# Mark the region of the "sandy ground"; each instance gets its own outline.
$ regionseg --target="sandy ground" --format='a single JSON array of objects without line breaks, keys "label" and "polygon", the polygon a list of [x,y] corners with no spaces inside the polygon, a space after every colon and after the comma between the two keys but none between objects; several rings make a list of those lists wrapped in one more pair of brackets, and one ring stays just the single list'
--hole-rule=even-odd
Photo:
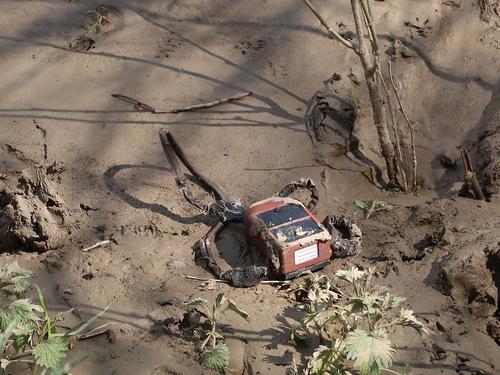
[{"label": "sandy ground", "polygon": [[[222,290],[251,314],[249,325],[229,316],[223,322],[233,326],[227,337],[244,341],[246,374],[285,374],[289,350],[301,358],[288,341],[288,328],[299,315],[287,292],[265,284],[244,291],[223,284],[208,292],[200,282],[184,279],[181,274],[210,278],[210,274],[193,263],[192,246],[209,228],[181,197],[170,174],[157,136],[160,127],[169,127],[196,165],[247,204],[271,196],[289,181],[303,176],[322,181],[318,218],[330,213],[354,215],[353,199],[381,198],[398,206],[396,210],[359,222],[365,236],[363,254],[351,260],[336,261],[322,272],[329,274],[350,264],[375,265],[385,271],[379,282],[408,297],[412,309],[431,327],[432,335],[423,339],[406,332],[397,334],[398,364],[412,363],[414,374],[499,374],[500,348],[487,333],[492,314],[480,315],[470,304],[481,304],[481,290],[498,282],[499,268],[486,267],[487,249],[499,249],[500,206],[495,196],[489,203],[456,197],[463,175],[461,163],[454,170],[441,167],[435,156],[444,150],[456,155],[456,145],[469,144],[473,160],[479,131],[500,118],[500,31],[480,21],[478,12],[468,1],[389,0],[372,4],[384,49],[394,37],[403,41],[415,57],[399,60],[393,65],[399,90],[417,129],[420,195],[387,194],[366,180],[367,166],[350,154],[328,158],[328,166],[317,163],[303,122],[311,97],[336,72],[360,110],[355,131],[363,135],[364,154],[379,163],[365,86],[353,83],[348,73],[363,77],[356,56],[328,38],[300,1],[230,1],[224,0],[158,1],[107,1],[119,11],[88,52],[75,52],[68,45],[86,32],[87,12],[101,3],[93,1],[35,1],[3,0],[0,4],[1,170],[9,174],[35,164],[65,163],[66,170],[50,178],[65,204],[71,228],[62,248],[38,254],[20,251],[1,254],[0,263],[15,261],[36,272],[36,281],[47,290],[47,303],[55,311],[75,307],[83,318],[111,303],[106,320],[114,323],[116,338],[111,344],[105,336],[77,343],[78,350],[91,356],[73,372],[77,374],[184,374],[211,373],[197,364],[193,342],[167,331],[158,323],[168,318],[182,319],[182,303],[195,296],[213,297]],[[119,92],[164,109],[198,103],[250,90],[255,94],[240,102],[191,113],[157,115],[138,111],[110,96]],[[475,248],[487,285],[473,296],[465,283],[443,283],[443,276],[453,279],[454,254],[468,254]],[[454,240],[431,257],[419,258],[414,245],[437,228],[431,212],[439,212]],[[347,2],[315,2],[332,25],[345,24],[344,31],[353,30]],[[223,233],[220,244],[223,248],[238,247],[243,237],[235,228]],[[106,238],[114,243],[85,253],[81,249]],[[436,345],[445,350],[445,358],[436,355]]]}]

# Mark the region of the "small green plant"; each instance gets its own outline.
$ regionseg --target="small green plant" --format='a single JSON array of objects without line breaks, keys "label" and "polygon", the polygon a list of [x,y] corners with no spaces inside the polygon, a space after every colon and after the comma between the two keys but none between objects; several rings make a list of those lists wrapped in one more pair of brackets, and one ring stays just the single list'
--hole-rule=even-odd
[{"label": "small green plant", "polygon": [[109,23],[108,16],[109,12],[109,8],[106,6],[98,6],[98,7],[87,12],[91,16],[92,22],[88,24],[87,29],[87,34],[91,36],[98,35],[102,30],[103,26]]},{"label": "small green plant", "polygon": [[[62,363],[68,350],[68,344],[85,330],[106,311],[105,310],[86,321],[68,330],[57,332],[56,325],[64,317],[60,313],[52,320],[49,315],[42,292],[37,285],[30,283],[32,272],[22,269],[16,262],[0,268],[0,299],[1,303],[0,312],[0,375],[5,375],[8,366],[14,363],[25,363],[31,370],[31,374],[52,375],[62,375],[68,373],[76,363]],[[38,298],[38,304],[34,303],[26,294],[34,289]]]},{"label": "small green plant", "polygon": [[354,200],[353,202],[356,207],[365,213],[365,219],[368,219],[373,213],[381,211],[386,211],[393,210],[394,206],[383,201],[375,200]]},{"label": "small green plant", "polygon": [[[331,287],[332,283],[327,276],[315,276],[312,280],[306,282],[304,290],[308,289],[307,297],[301,306],[305,314],[300,324],[292,330],[292,340],[296,342],[298,337],[302,338],[309,334],[319,339],[319,344],[303,373],[309,375],[317,374],[346,375],[357,373],[364,375],[380,374],[383,370],[392,373],[398,373],[389,369],[392,365],[395,352],[390,340],[390,335],[397,326],[412,327],[422,334],[426,332],[424,325],[415,318],[412,310],[402,307],[406,298],[391,295],[387,289],[371,286],[371,280],[375,269],[363,271],[354,266],[348,270],[338,271],[335,275],[349,284],[350,293],[343,293]],[[407,368],[403,374],[409,374],[411,370]]]},{"label": "small green plant", "polygon": [[193,306],[202,306],[210,323],[210,329],[206,330],[202,327],[199,328],[204,339],[200,346],[201,353],[200,358],[200,362],[207,367],[218,370],[222,370],[227,367],[229,356],[229,348],[223,343],[224,337],[218,330],[218,324],[220,319],[228,310],[235,313],[247,321],[249,321],[249,317],[247,313],[239,308],[234,302],[226,298],[223,293],[219,293],[216,298],[214,304],[210,307],[207,300],[199,298],[194,299],[186,304]]}]

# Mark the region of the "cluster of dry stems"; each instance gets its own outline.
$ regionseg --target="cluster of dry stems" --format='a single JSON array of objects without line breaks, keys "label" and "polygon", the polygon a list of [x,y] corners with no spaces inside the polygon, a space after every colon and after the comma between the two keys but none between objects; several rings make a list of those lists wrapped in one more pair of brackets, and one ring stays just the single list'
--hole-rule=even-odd
[{"label": "cluster of dry stems", "polygon": [[[404,109],[396,88],[392,75],[391,62],[388,60],[388,73],[393,93],[397,101],[399,109],[408,127],[410,136],[412,164],[411,168],[412,174],[410,187],[404,167],[400,136],[401,132],[395,113],[391,95],[387,84],[382,73],[378,39],[373,21],[369,0],[350,0],[357,38],[356,42],[345,38],[332,28],[313,6],[309,0],[303,0],[308,7],[331,36],[350,49],[358,56],[362,65],[372,107],[374,124],[376,128],[381,148],[381,152],[386,164],[388,179],[388,188],[400,187],[406,191],[414,190],[417,182],[416,174],[417,166],[414,137],[414,129]],[[389,112],[392,125],[392,139],[390,135],[387,118],[387,112]]]}]

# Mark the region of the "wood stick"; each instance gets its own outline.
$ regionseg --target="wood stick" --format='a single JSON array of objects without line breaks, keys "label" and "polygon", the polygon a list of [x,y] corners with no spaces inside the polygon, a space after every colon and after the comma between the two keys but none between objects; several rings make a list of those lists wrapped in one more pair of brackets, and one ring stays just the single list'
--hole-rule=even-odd
[{"label": "wood stick", "polygon": [[[219,279],[203,278],[192,276],[182,274],[180,275],[188,279],[200,281],[211,281],[221,283],[229,283],[229,281]],[[264,284],[290,284],[291,282],[290,280],[286,280],[282,281],[278,280],[264,280],[259,283]]]},{"label": "wood stick", "polygon": [[417,184],[417,161],[415,145],[414,132],[413,126],[410,121],[403,106],[401,101],[393,79],[392,70],[392,65],[390,60],[388,60],[388,65],[390,82],[398,103],[399,108],[406,122],[410,132],[410,138],[412,154],[413,163],[412,174],[412,190],[415,191]]},{"label": "wood stick", "polygon": [[310,10],[316,17],[327,31],[329,35],[336,39],[340,42],[347,47],[351,49],[355,49],[352,43],[346,39],[342,37],[339,33],[332,29],[326,21],[313,6],[310,2],[309,0],[303,0],[306,5]]},{"label": "wood stick", "polygon": [[372,20],[372,16],[370,6],[368,0],[361,0],[360,2],[362,11],[364,15],[366,25],[368,30],[369,36],[370,41],[372,45],[372,51],[375,56],[375,68],[378,68],[378,62],[379,58],[378,53],[379,50],[378,39],[374,25]]},{"label": "wood stick", "polygon": [[113,97],[120,99],[133,104],[135,109],[139,110],[148,111],[154,114],[172,113],[176,113],[192,111],[200,109],[208,108],[213,107],[218,105],[235,101],[239,100],[251,95],[251,92],[244,92],[232,96],[219,99],[211,102],[198,104],[180,108],[168,109],[157,109],[145,103],[141,102],[137,100],[124,95],[118,94],[112,94]]},{"label": "wood stick", "polygon": [[86,252],[87,252],[94,249],[110,243],[113,242],[110,240],[106,240],[98,242],[97,243],[93,245],[82,249],[81,251]]},{"label": "wood stick", "polygon": [[464,166],[464,178],[465,182],[469,184],[473,192],[475,199],[479,200],[483,200],[485,199],[481,188],[478,181],[471,162],[470,156],[468,152],[464,146],[460,146],[458,147],[462,157]]},{"label": "wood stick", "polygon": [[403,185],[404,191],[407,192],[408,188],[406,173],[403,164],[403,160],[400,142],[399,136],[399,132],[398,123],[395,117],[394,108],[390,94],[386,83],[379,69],[377,72],[379,76],[385,94],[387,98],[387,102],[391,120],[395,139],[395,147],[396,153],[398,160],[395,164],[397,168],[396,172],[401,174]]}]

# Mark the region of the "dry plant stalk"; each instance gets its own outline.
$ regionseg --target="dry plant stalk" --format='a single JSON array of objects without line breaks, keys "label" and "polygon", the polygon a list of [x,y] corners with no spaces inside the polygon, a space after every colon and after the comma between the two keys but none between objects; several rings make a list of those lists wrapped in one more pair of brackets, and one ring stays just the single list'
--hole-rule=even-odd
[{"label": "dry plant stalk", "polygon": [[458,148],[461,154],[462,159],[464,167],[464,179],[465,181],[473,191],[474,198],[478,200],[484,200],[485,198],[473,168],[471,160],[469,154],[467,150],[464,146],[459,146]]},{"label": "dry plant stalk", "polygon": [[400,99],[398,92],[395,85],[392,73],[392,65],[389,59],[388,64],[389,76],[392,88],[398,103],[399,109],[402,114],[409,129],[412,157],[412,191],[415,191],[417,184],[417,161],[415,143],[414,135],[414,131],[413,127],[405,110]]},{"label": "dry plant stalk", "polygon": [[396,172],[401,175],[403,186],[404,191],[408,191],[408,183],[406,174],[405,170],[403,166],[403,158],[401,149],[401,145],[399,135],[399,130],[398,123],[395,116],[395,111],[387,85],[380,72],[379,71],[380,78],[387,100],[388,108],[391,118],[392,127],[394,135],[395,141],[395,145],[396,155],[400,163],[395,163],[397,168]]},{"label": "dry plant stalk", "polygon": [[[402,165],[402,159],[398,133],[394,120],[395,144],[392,141],[389,134],[386,115],[386,103],[384,99],[384,90],[387,97],[390,100],[388,93],[387,86],[381,73],[380,62],[379,47],[376,30],[373,22],[371,8],[368,0],[350,0],[357,38],[357,42],[350,41],[342,37],[339,33],[332,29],[326,21],[313,6],[309,0],[303,0],[306,5],[317,18],[330,35],[348,48],[353,50],[360,60],[363,69],[371,103],[373,114],[373,118],[381,148],[382,155],[385,160],[389,182],[387,187],[401,186],[398,182],[398,174],[402,175],[402,184],[404,189],[407,186],[406,179]],[[366,38],[368,37],[368,44]]]}]

